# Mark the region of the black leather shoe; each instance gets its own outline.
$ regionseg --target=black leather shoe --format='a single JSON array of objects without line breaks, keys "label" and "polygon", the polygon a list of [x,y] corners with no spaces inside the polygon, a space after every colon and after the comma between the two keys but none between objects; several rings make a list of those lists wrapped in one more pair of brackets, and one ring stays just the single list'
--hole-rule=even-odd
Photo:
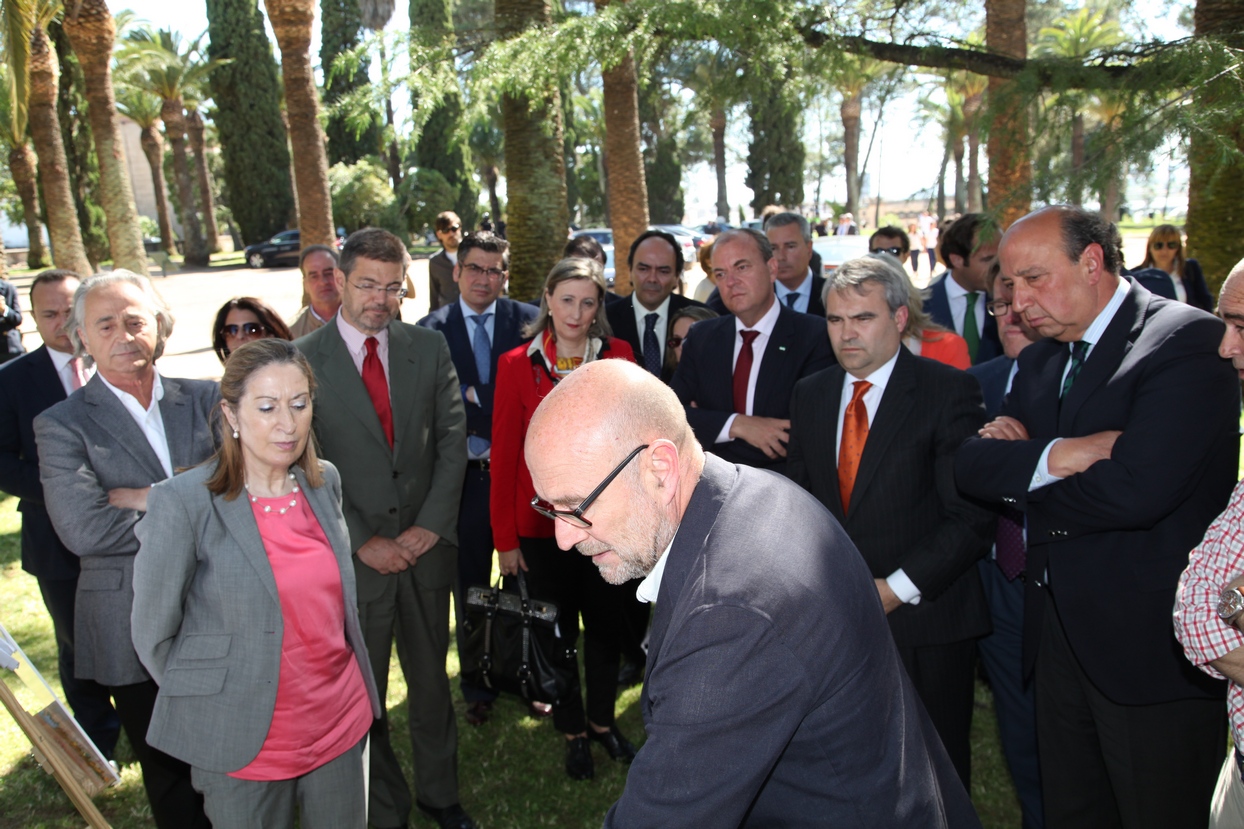
[{"label": "black leather shoe", "polygon": [[629,764],[635,757],[637,753],[636,747],[620,733],[615,723],[607,732],[598,732],[589,726],[588,733],[590,739],[599,743],[604,747],[612,759],[621,761]]},{"label": "black leather shoe", "polygon": [[443,829],[478,829],[476,822],[468,816],[460,804],[456,803],[446,807],[440,808],[431,807],[417,800],[416,804],[419,810],[436,822]]},{"label": "black leather shoe", "polygon": [[574,780],[589,780],[594,778],[594,763],[591,753],[589,740],[585,737],[577,737],[566,741],[566,751],[565,766],[567,775]]},{"label": "black leather shoe", "polygon": [[492,707],[492,703],[485,701],[479,701],[469,705],[466,710],[464,717],[467,723],[476,726],[483,724],[488,720]]}]

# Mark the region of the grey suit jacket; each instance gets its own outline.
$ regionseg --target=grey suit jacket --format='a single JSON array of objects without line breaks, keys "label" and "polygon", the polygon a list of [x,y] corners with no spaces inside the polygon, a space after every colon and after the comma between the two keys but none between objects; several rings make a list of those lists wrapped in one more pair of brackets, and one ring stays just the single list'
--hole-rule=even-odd
[{"label": "grey suit jacket", "polygon": [[454,264],[443,249],[429,259],[429,311],[434,311],[443,306],[457,301],[460,294],[459,287],[453,279],[453,272]]},{"label": "grey suit jacket", "polygon": [[[322,456],[338,467],[343,483],[343,512],[349,529],[351,549],[356,550],[376,534],[392,539],[414,524],[437,533],[444,542],[422,556],[415,570],[415,578],[423,588],[449,588],[456,568],[457,517],[467,461],[465,414],[458,379],[447,342],[439,332],[395,321],[389,324],[390,396],[393,408],[395,444],[390,450],[369,395],[334,322],[295,342],[312,365],[319,385],[313,419]],[[359,603],[369,600],[369,588],[379,586],[369,579],[359,580]]]},{"label": "grey suit jacket", "polygon": [[[131,642],[131,621],[133,561],[139,545],[133,529],[143,513],[109,505],[107,491],[117,487],[142,488],[168,477],[136,422],[97,373],[86,386],[38,416],[34,422],[46,506],[58,536],[81,561],[75,616],[75,672],[78,678],[92,679],[109,686],[135,684],[149,679]],[[219,392],[216,382],[164,377],[164,396],[159,405],[174,470],[199,464],[213,453],[216,441],[212,423]]]},{"label": "grey suit jacket", "polygon": [[[147,738],[149,744],[200,768],[224,774],[241,768],[255,759],[269,731],[277,695],[283,636],[282,602],[298,598],[280,595],[251,507],[244,494],[231,501],[211,493],[205,486],[216,466],[209,463],[156,485],[150,493],[147,515],[135,528],[141,546],[134,566],[133,641],[139,657],[160,687]],[[340,508],[341,484],[336,468],[324,462],[324,486],[309,489],[302,468],[293,467],[298,483],[332,548],[340,574],[345,617],[345,638],[362,673],[375,717],[382,713],[359,623],[348,533]]]}]

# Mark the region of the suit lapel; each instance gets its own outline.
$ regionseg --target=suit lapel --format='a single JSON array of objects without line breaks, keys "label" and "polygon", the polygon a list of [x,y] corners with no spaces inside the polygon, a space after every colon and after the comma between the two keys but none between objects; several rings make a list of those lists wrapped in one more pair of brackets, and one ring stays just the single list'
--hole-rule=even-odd
[{"label": "suit lapel", "polygon": [[810,458],[827,458],[829,469],[827,475],[834,497],[830,499],[829,509],[841,523],[845,514],[841,502],[841,493],[837,485],[838,468],[837,463],[837,450],[840,439],[838,414],[841,404],[845,370],[835,363],[827,372],[828,381],[824,389],[824,398],[820,400],[822,417],[827,428],[811,430],[815,440],[826,440],[828,445],[817,445],[805,454]]},{"label": "suit lapel", "polygon": [[498,299],[496,315],[494,319],[495,324],[491,352],[491,379],[496,377],[498,358],[512,347],[510,344],[522,339],[518,329],[520,321],[516,306],[502,301]]},{"label": "suit lapel", "polygon": [[[388,448],[388,443],[363,381],[334,323],[324,327],[328,329],[322,339],[324,361],[317,378],[323,385],[328,386],[341,402],[360,422],[369,436]],[[393,342],[390,338],[390,356],[391,386],[397,376],[393,371]],[[394,395],[390,389],[391,400]]]},{"label": "suit lapel", "polygon": [[763,415],[770,409],[763,405],[780,397],[779,390],[791,388],[789,378],[795,343],[795,329],[792,315],[796,313],[783,305],[779,305],[779,314],[769,341],[765,349],[758,374],[753,399],[753,415]]},{"label": "suit lapel", "polygon": [[48,406],[65,399],[67,396],[49,352],[46,346],[42,346],[31,354],[31,370],[30,374],[34,388],[34,396],[36,400],[47,401]]},{"label": "suit lapel", "polygon": [[421,381],[420,374],[423,369],[420,364],[409,332],[397,321],[389,324],[390,395],[395,436],[393,452],[396,456],[402,449],[402,440],[407,433],[407,427],[416,410],[416,389],[424,387]]},{"label": "suit lapel", "polygon": [[861,498],[878,470],[890,444],[901,431],[915,404],[915,376],[916,358],[905,347],[900,345],[896,363],[870,427],[853,488],[848,517],[856,510]]},{"label": "suit lapel", "polygon": [[1058,418],[1059,434],[1068,434],[1076,414],[1084,403],[1100,385],[1113,375],[1131,347],[1135,337],[1139,335],[1151,296],[1133,282],[1130,289],[1098,343],[1094,343],[1080,373],[1062,401]]},{"label": "suit lapel", "polygon": [[90,405],[89,416],[102,428],[116,438],[115,445],[132,456],[154,481],[164,480],[167,476],[162,464],[152,449],[145,435],[129,412],[112,391],[106,387],[100,375],[96,374],[83,388],[84,400]]},{"label": "suit lapel", "polygon": [[[446,337],[452,354],[462,355],[457,362],[467,367],[467,371],[459,373],[461,383],[470,386],[479,385],[478,371],[475,367],[474,350],[470,333],[460,304],[456,301],[449,306],[443,332]],[[499,312],[494,317],[494,337],[500,326]],[[389,357],[392,365],[392,349]]]},{"label": "suit lapel", "polygon": [[171,461],[174,471],[194,465],[199,459],[190,456],[194,449],[192,401],[176,380],[162,377],[164,393],[159,405]]},{"label": "suit lapel", "polygon": [[[264,546],[247,492],[244,490],[235,500],[229,501],[222,497],[212,497],[212,504],[217,516],[241,551],[243,556],[279,608],[280,598],[271,565]],[[305,479],[300,479],[300,489],[306,491]]]},{"label": "suit lapel", "polygon": [[[702,325],[706,333],[710,335],[703,344],[702,352],[706,370],[701,384],[708,388],[701,388],[698,392],[700,398],[697,402],[706,408],[714,408],[725,411],[733,411],[733,400],[732,383],[735,340],[737,336],[735,318],[731,316],[718,317],[723,321],[710,329],[713,320],[707,321]],[[705,400],[715,400],[714,404],[705,405]]]},{"label": "suit lapel", "polygon": [[[633,346],[640,346],[634,349],[637,358],[642,364],[642,344],[635,319],[634,306],[635,299],[633,295],[618,303],[620,313],[615,316],[618,323],[614,336],[619,339],[625,340]],[[672,303],[670,316],[672,316]]]}]

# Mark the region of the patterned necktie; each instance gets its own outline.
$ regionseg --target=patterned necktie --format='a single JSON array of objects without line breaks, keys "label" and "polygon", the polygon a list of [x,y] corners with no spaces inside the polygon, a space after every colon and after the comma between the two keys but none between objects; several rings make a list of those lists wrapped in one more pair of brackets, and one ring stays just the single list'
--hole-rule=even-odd
[{"label": "patterned necktie", "polygon": [[655,327],[659,317],[659,313],[653,312],[645,316],[645,329],[643,337],[642,347],[644,368],[658,378],[661,377],[662,357]]},{"label": "patterned necktie", "polygon": [[786,299],[788,307],[793,310],[798,299],[800,295],[796,292],[792,292],[787,294]]},{"label": "patterned necktie", "polygon": [[868,381],[853,381],[854,393],[846,409],[843,423],[838,462],[838,474],[843,514],[847,514],[860,462],[869,431],[869,425],[867,409],[862,399],[863,395],[873,386]]},{"label": "patterned necktie", "polygon": [[1012,581],[1024,570],[1026,561],[1026,550],[1023,531],[1024,523],[1024,514],[1013,506],[1005,506],[998,520],[995,539],[996,549],[996,563],[1007,581]]},{"label": "patterned necktie", "polygon": [[69,361],[69,365],[71,372],[71,383],[73,391],[79,389],[85,384],[83,367],[81,358],[75,356]]},{"label": "patterned necktie", "polygon": [[1060,398],[1065,397],[1082,370],[1090,344],[1086,341],[1081,340],[1073,343],[1070,363],[1062,385]]},{"label": "patterned necktie", "polygon": [[963,331],[963,335],[967,345],[971,361],[975,364],[979,345],[979,329],[976,317],[976,300],[979,293],[973,291],[966,294],[967,305],[966,303]]},{"label": "patterned necktie", "polygon": [[377,352],[378,340],[374,337],[369,337],[365,340],[366,354],[363,363],[362,378],[391,450],[394,443],[394,434],[392,410],[387,379]]},{"label": "patterned necktie", "polygon": [[752,343],[760,332],[752,330],[744,330],[739,332],[742,337],[743,341],[735,366],[733,377],[733,411],[740,414],[747,414],[748,390],[751,370],[753,363],[754,355]]},{"label": "patterned necktie", "polygon": [[476,364],[478,380],[481,385],[487,385],[490,380],[491,343],[485,326],[486,322],[493,314],[485,313],[476,315],[470,315],[469,319],[475,323],[475,327],[472,342],[474,359]]}]

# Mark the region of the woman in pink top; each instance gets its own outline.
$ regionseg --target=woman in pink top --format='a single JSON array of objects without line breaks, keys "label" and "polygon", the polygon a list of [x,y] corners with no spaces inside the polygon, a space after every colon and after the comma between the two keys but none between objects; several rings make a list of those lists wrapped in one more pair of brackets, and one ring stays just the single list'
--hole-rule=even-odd
[{"label": "woman in pink top", "polygon": [[364,829],[366,822],[364,739],[380,707],[357,616],[354,575],[337,470],[316,457],[311,431],[314,376],[303,355],[288,341],[266,339],[245,344],[232,353],[221,382],[222,445],[214,457],[203,465],[156,485],[149,494],[147,514],[135,529],[141,545],[134,566],[133,642],[143,663],[160,687],[148,736],[148,743],[192,765],[193,786],[204,794],[206,811],[215,827],[294,827],[296,814],[303,828]]}]

